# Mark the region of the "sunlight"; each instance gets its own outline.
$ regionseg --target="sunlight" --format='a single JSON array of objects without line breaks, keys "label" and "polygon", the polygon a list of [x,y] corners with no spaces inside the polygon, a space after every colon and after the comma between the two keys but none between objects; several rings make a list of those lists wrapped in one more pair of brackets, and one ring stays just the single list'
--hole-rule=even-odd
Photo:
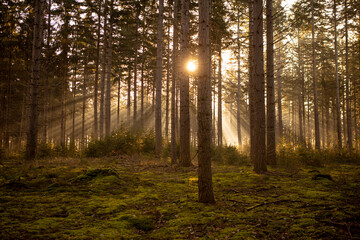
[{"label": "sunlight", "polygon": [[187,70],[192,73],[193,72],[197,69],[197,63],[196,65],[195,61],[191,60],[189,60],[186,65]]}]

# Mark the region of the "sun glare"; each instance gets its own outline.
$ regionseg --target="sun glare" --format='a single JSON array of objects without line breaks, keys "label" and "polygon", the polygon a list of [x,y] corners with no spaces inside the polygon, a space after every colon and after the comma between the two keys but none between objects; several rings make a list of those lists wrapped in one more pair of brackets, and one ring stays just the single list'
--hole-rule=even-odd
[{"label": "sun glare", "polygon": [[194,72],[197,68],[197,67],[196,63],[192,60],[191,60],[187,62],[186,67],[189,72]]}]

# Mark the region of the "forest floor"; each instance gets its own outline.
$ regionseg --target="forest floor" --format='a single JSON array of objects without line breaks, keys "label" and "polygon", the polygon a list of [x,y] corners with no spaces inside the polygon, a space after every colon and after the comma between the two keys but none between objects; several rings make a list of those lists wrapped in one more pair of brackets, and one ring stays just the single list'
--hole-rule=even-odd
[{"label": "forest floor", "polygon": [[0,239],[360,239],[360,165],[330,164],[320,168],[269,168],[269,172],[264,175],[255,174],[250,166],[233,166],[217,165],[213,166],[213,179],[216,204],[208,205],[197,202],[197,167],[189,168],[171,167],[167,160],[155,160],[149,157],[139,156],[127,156],[96,159],[76,159],[60,158],[45,160],[38,160],[30,165],[19,162],[4,162],[0,167]]}]

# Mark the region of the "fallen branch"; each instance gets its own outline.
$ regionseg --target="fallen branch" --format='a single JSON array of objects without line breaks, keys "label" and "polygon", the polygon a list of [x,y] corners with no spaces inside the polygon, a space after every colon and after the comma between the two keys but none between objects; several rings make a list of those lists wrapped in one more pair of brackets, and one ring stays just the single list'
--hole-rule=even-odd
[{"label": "fallen branch", "polygon": [[260,207],[266,205],[279,203],[284,202],[300,202],[302,201],[292,200],[286,199],[282,199],[280,200],[269,202],[264,202],[253,206],[246,209],[246,211],[249,211],[254,209],[258,207]]}]

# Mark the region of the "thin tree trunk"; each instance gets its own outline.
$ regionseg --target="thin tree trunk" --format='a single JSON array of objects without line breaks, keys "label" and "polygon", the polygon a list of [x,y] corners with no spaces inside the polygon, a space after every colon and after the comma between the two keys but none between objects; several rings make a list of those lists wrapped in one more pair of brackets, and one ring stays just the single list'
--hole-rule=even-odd
[{"label": "thin tree trunk", "polygon": [[282,111],[282,87],[281,72],[282,68],[281,59],[281,46],[279,43],[278,50],[279,48],[278,55],[278,62],[277,81],[277,94],[278,112],[278,125],[279,137],[280,141],[282,141],[283,135],[283,130]]},{"label": "thin tree trunk", "polygon": [[315,129],[315,147],[316,149],[320,149],[320,136],[319,121],[318,102],[317,83],[316,68],[316,64],[315,45],[315,35],[314,16],[314,0],[311,1],[312,17],[312,52],[313,72],[313,76],[314,96],[314,109]]},{"label": "thin tree trunk", "polygon": [[176,164],[177,160],[176,147],[176,109],[177,111],[176,104],[176,94],[177,74],[178,70],[177,65],[178,43],[178,4],[179,0],[174,0],[174,8],[173,29],[174,27],[173,34],[173,41],[172,72],[172,77],[171,98],[171,161],[172,165]]},{"label": "thin tree trunk", "polygon": [[130,124],[130,119],[131,103],[131,62],[130,64],[131,60],[129,57],[128,74],[128,81],[127,98],[127,123]]},{"label": "thin tree trunk", "polygon": [[40,80],[41,63],[42,33],[42,28],[43,8],[44,0],[35,0],[35,13],[34,30],[32,52],[32,66],[31,73],[30,96],[30,105],[29,114],[28,131],[26,151],[26,160],[32,160],[36,157],[37,137],[38,130],[37,125],[38,119],[37,115],[38,101],[38,84]]},{"label": "thin tree trunk", "polygon": [[222,42],[220,38],[219,55],[219,59],[218,82],[218,146],[222,146],[222,105],[222,50],[221,48]]},{"label": "thin tree trunk", "polygon": [[110,6],[110,10],[109,31],[109,39],[107,49],[108,52],[107,57],[107,75],[106,86],[105,107],[105,136],[110,136],[111,132],[111,85],[112,71],[111,73],[112,65],[112,46],[113,18],[113,1],[115,0],[111,0]]},{"label": "thin tree trunk", "polygon": [[183,66],[185,65],[188,59],[189,55],[189,43],[190,39],[189,32],[189,24],[190,20],[189,11],[189,0],[181,0],[181,36],[180,40],[181,48],[180,60],[179,63],[181,67],[179,67],[180,95],[180,165],[184,167],[188,167],[191,165],[190,152],[190,126],[189,103],[189,78],[188,74]]},{"label": "thin tree trunk", "polygon": [[267,41],[267,62],[266,60],[267,66],[266,76],[267,82],[267,144],[266,153],[267,163],[271,165],[276,165],[276,154],[275,131],[275,105],[274,72],[274,64],[273,27],[273,13],[272,0],[266,0],[266,11]]},{"label": "thin tree trunk", "polygon": [[[48,97],[49,87],[49,76],[50,66],[48,63],[46,74],[44,86],[44,96],[43,115],[43,141],[46,145],[47,142],[48,134],[48,105],[49,99],[48,101],[49,95]],[[46,45],[47,53],[47,59],[50,60],[50,50],[51,22],[51,7],[52,3],[51,0],[49,0],[48,5],[48,16],[47,23],[48,27],[47,32],[47,47]]]},{"label": "thin tree trunk", "polygon": [[254,74],[250,84],[251,91],[253,92],[252,97],[250,102],[252,106],[254,114],[253,123],[251,126],[252,127],[251,142],[251,158],[254,165],[254,171],[257,173],[263,173],[267,171],[266,164],[266,156],[265,133],[265,112],[264,89],[264,73],[263,40],[263,21],[262,0],[254,0],[253,11],[253,19],[254,23],[253,36],[253,70]]},{"label": "thin tree trunk", "polygon": [[87,79],[88,69],[87,65],[88,61],[88,57],[87,56],[84,68],[84,73],[83,86],[83,90],[82,95],[83,93],[82,102],[82,120],[81,137],[81,149],[83,150],[85,146],[85,123],[86,115],[85,117],[86,109],[86,95]]},{"label": "thin tree trunk", "polygon": [[136,31],[135,36],[136,34],[135,47],[135,53],[134,72],[134,100],[133,117],[134,129],[137,129],[137,73],[138,57],[139,39],[139,29],[138,31],[139,26],[139,22],[140,6],[137,6],[136,21]]},{"label": "thin tree trunk", "polygon": [[237,116],[237,129],[238,145],[241,146],[242,146],[241,126],[241,52],[240,33],[240,7],[238,8],[237,19],[237,42],[238,46],[237,67]]},{"label": "thin tree trunk", "polygon": [[101,93],[100,100],[100,117],[99,124],[100,138],[103,139],[104,135],[104,131],[105,111],[104,107],[105,101],[105,85],[106,79],[107,61],[107,17],[108,19],[107,13],[108,9],[107,2],[109,1],[105,0],[104,11],[104,23],[103,32],[104,30],[103,39],[103,48],[102,65],[101,82],[100,89]]},{"label": "thin tree trunk", "polygon": [[337,27],[336,8],[336,0],[334,0],[334,33],[335,37],[334,41],[335,55],[335,69],[336,89],[336,117],[337,141],[337,145],[339,150],[342,149],[342,136],[341,127],[341,123],[340,100],[340,91],[338,73],[338,60],[337,41]]},{"label": "thin tree trunk", "polygon": [[162,82],[162,65],[163,43],[163,15],[164,1],[160,0],[159,5],[158,25],[157,32],[158,30],[157,37],[157,45],[156,68],[156,95],[155,118],[155,129],[156,147],[155,151],[157,157],[160,157],[162,152],[162,135],[161,112],[161,104]]},{"label": "thin tree trunk", "polygon": [[119,76],[118,84],[117,95],[117,127],[120,127],[120,106],[121,90],[121,82],[120,80],[121,76]]},{"label": "thin tree trunk", "polygon": [[206,203],[215,203],[212,183],[211,160],[211,124],[211,99],[210,56],[209,25],[210,16],[209,12],[210,10],[209,1],[203,0],[199,0],[199,76],[198,81],[199,81],[198,96],[198,142],[198,160],[199,164],[198,177],[199,181],[198,186],[199,198],[199,202]]},{"label": "thin tree trunk", "polygon": [[[75,59],[74,74],[74,78],[72,84],[72,123],[72,127],[70,143],[70,147],[71,149],[75,149],[75,121],[76,103],[76,95],[77,71],[78,57],[77,50],[77,44],[75,44],[75,49],[74,47],[75,55]],[[75,42],[77,40],[76,38]],[[77,39],[77,36],[76,37]]]},{"label": "thin tree trunk", "polygon": [[299,135],[300,143],[303,147],[304,143],[303,130],[303,126],[302,121],[303,123],[303,117],[302,112],[303,114],[302,107],[302,82],[305,80],[301,77],[303,76],[301,70],[302,63],[302,59],[301,44],[300,34],[298,31],[298,87],[299,91],[298,95],[299,105],[298,103],[299,109],[298,113],[299,121]]},{"label": "thin tree trunk", "polygon": [[345,10],[344,8],[345,14],[345,46],[346,52],[345,50],[346,66],[346,101],[347,131],[347,147],[350,152],[351,152],[353,147],[352,130],[351,108],[350,99],[350,78],[349,65],[348,36],[348,23],[347,4],[347,0],[345,0]]},{"label": "thin tree trunk", "polygon": [[[166,139],[168,142],[169,136],[169,113],[170,89],[170,23],[168,24],[167,41],[167,67],[166,86],[166,109],[165,128],[165,133]],[[171,15],[171,11],[170,9],[169,16],[169,20],[170,22]]]},{"label": "thin tree trunk", "polygon": [[93,132],[94,136],[94,139],[98,139],[98,92],[99,72],[100,49],[101,29],[101,5],[102,1],[98,1],[99,3],[98,16],[98,20],[97,39],[96,58],[95,61],[96,68],[95,73],[94,92],[94,128]]}]

